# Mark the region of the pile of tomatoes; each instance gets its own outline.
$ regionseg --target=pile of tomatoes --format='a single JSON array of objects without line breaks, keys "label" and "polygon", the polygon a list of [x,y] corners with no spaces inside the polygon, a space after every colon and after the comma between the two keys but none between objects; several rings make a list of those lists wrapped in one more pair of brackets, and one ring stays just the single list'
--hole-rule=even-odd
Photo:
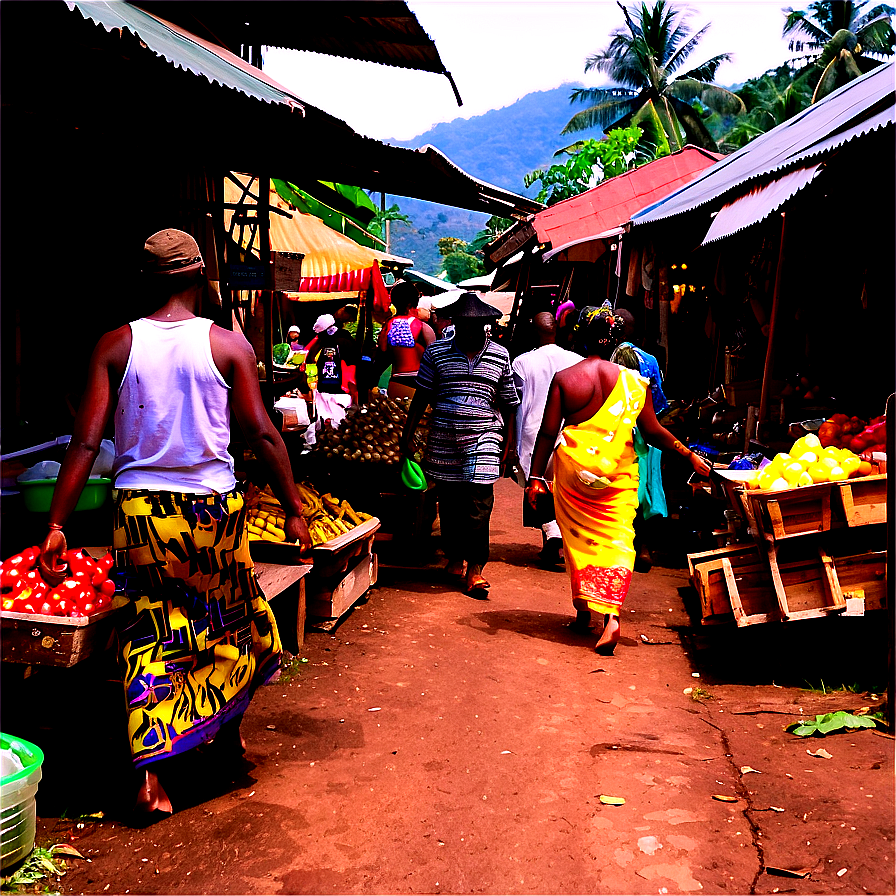
[{"label": "pile of tomatoes", "polygon": [[109,575],[114,563],[111,552],[96,561],[82,550],[68,550],[60,557],[68,568],[66,578],[55,587],[44,581],[38,567],[40,548],[34,546],[3,561],[0,565],[0,605],[3,611],[75,618],[89,616],[110,606],[116,587]]}]

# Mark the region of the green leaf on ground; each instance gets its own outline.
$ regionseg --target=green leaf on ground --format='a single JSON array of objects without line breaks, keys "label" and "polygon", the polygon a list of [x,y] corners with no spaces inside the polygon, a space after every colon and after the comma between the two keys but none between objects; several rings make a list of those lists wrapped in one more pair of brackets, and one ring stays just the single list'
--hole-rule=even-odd
[{"label": "green leaf on ground", "polygon": [[817,715],[814,720],[803,720],[789,724],[785,729],[797,736],[823,736],[845,729],[876,728],[876,722],[872,717],[855,715],[844,711],[839,711],[821,715]]}]

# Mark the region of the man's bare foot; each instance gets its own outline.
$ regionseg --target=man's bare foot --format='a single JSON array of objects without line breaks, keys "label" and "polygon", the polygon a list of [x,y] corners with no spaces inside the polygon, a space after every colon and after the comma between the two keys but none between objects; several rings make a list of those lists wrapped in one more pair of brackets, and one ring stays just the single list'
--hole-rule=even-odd
[{"label": "man's bare foot", "polygon": [[601,655],[608,656],[613,655],[620,636],[620,626],[619,617],[615,615],[607,614],[604,617],[604,629],[594,651]]},{"label": "man's bare foot", "polygon": [[465,567],[465,560],[449,560],[444,568],[447,575],[461,577],[464,575]]},{"label": "man's bare foot", "polygon": [[589,610],[582,610],[578,610],[574,621],[569,624],[569,628],[574,631],[583,633],[589,631],[591,626],[591,614]]},{"label": "man's bare foot", "polygon": [[464,583],[464,589],[467,594],[478,599],[487,599],[490,584],[482,574],[482,565],[469,565]]},{"label": "man's bare foot", "polygon": [[171,814],[173,810],[171,802],[154,772],[144,769],[144,777],[139,786],[135,808],[136,812],[143,815],[148,815],[156,811]]}]

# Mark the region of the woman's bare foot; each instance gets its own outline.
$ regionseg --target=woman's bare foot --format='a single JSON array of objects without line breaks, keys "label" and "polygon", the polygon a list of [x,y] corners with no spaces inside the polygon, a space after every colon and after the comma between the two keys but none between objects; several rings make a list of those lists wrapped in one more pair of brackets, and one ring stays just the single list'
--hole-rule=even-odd
[{"label": "woman's bare foot", "polygon": [[584,633],[589,631],[591,626],[591,614],[589,610],[583,610],[579,609],[573,622],[569,623],[569,628],[574,631]]},{"label": "woman's bare foot", "polygon": [[173,810],[172,805],[156,774],[148,770],[144,770],[144,776],[139,786],[135,808],[135,811],[143,815],[148,815],[156,811],[171,814]]},{"label": "woman's bare foot", "polygon": [[613,655],[620,636],[620,624],[619,617],[615,615],[607,614],[604,617],[604,629],[594,651],[601,655],[608,656]]}]

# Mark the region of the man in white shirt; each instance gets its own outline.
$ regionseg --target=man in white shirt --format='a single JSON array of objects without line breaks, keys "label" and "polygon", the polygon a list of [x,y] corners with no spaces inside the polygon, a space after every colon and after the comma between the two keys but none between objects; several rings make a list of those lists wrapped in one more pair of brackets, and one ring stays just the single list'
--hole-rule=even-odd
[{"label": "man in white shirt", "polygon": [[[548,312],[541,312],[533,318],[538,347],[517,357],[512,364],[514,378],[522,401],[516,416],[516,441],[519,460],[524,477],[523,486],[528,478],[537,434],[541,425],[548,393],[554,374],[583,360],[581,356],[556,345],[557,325],[554,316]],[[539,518],[524,499],[523,504],[523,525],[542,529],[543,547],[540,557],[545,563],[554,564],[562,562],[560,530],[552,513],[543,513],[550,518]],[[546,475],[551,473],[550,463]]]}]

